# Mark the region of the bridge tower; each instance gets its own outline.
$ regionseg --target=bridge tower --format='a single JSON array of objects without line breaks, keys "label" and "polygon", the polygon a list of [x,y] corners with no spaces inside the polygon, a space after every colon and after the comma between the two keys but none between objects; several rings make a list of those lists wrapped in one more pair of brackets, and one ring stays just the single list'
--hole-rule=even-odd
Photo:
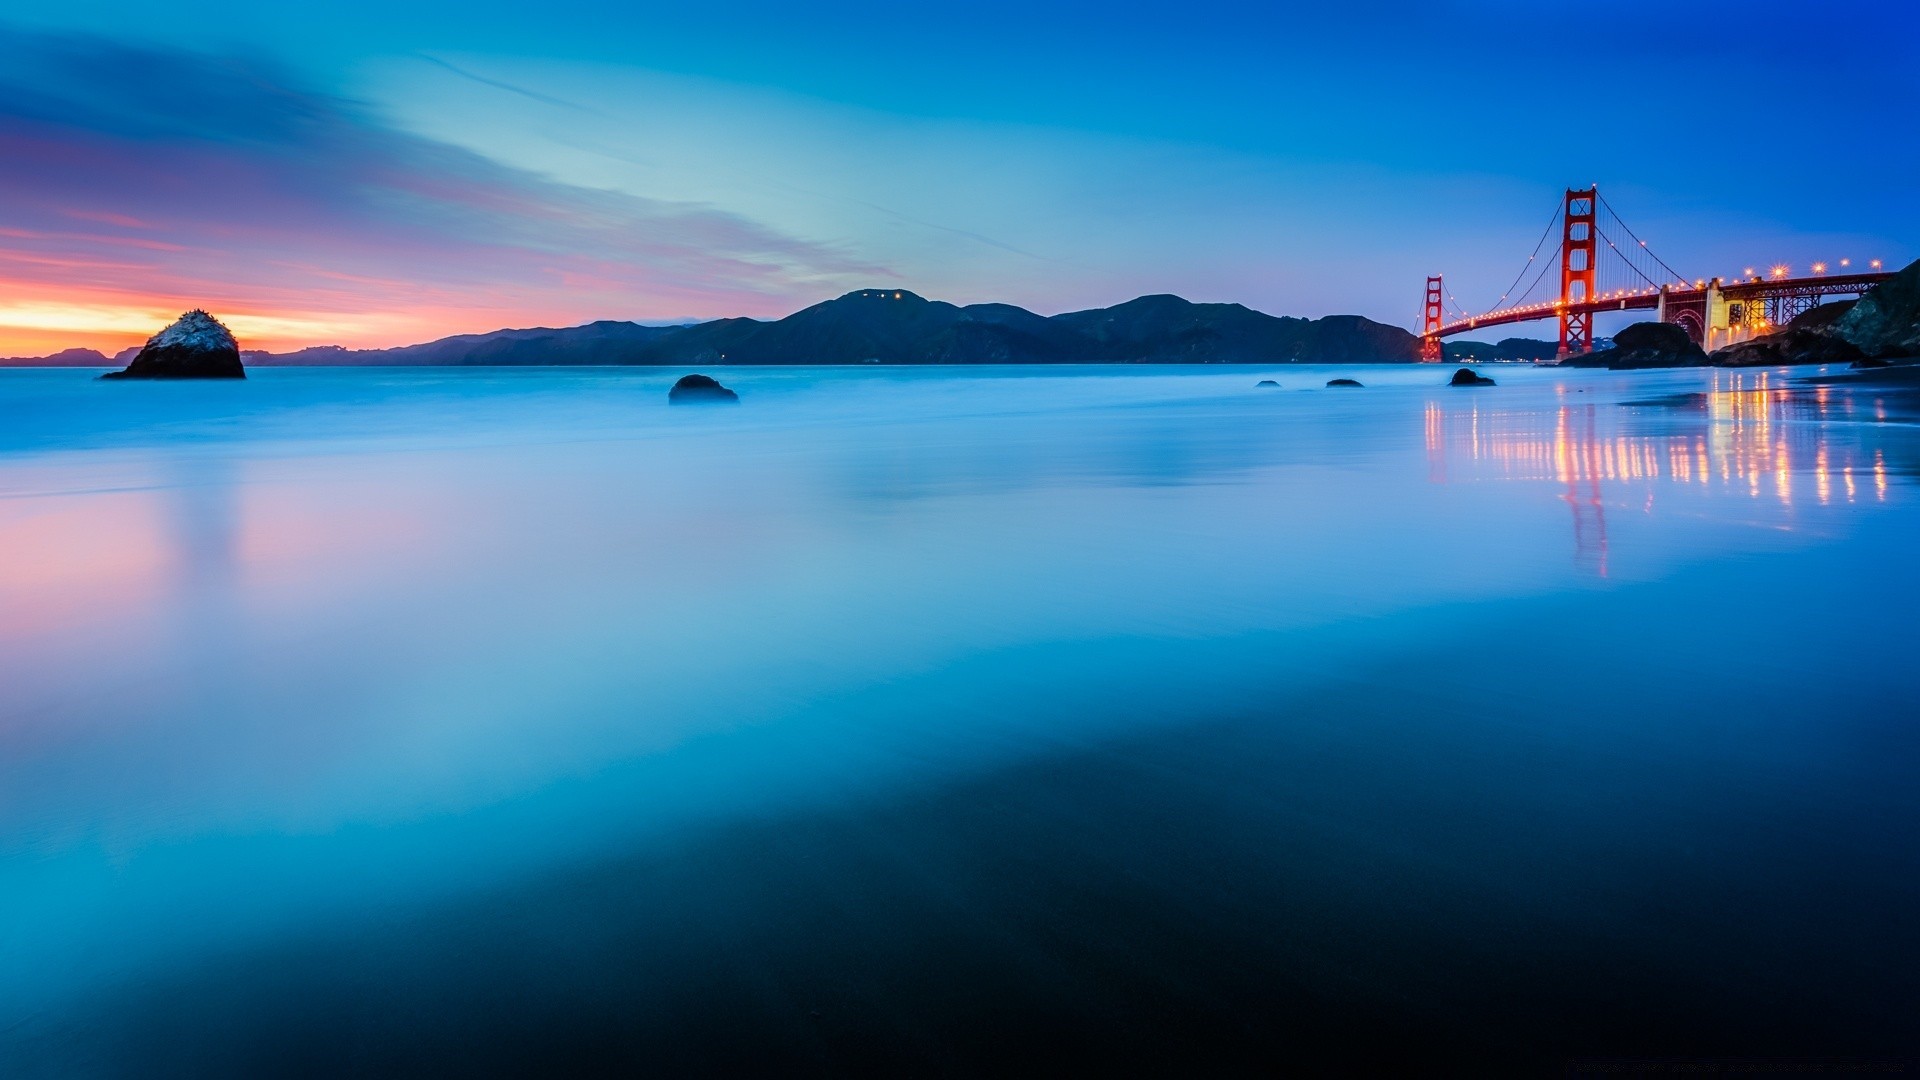
[{"label": "bridge tower", "polygon": [[1583,190],[1567,189],[1563,217],[1562,270],[1560,304],[1560,337],[1558,353],[1560,358],[1590,351],[1592,346],[1592,316],[1590,311],[1573,311],[1574,305],[1588,303],[1595,295],[1597,243],[1597,186]]},{"label": "bridge tower", "polygon": [[1443,349],[1437,333],[1443,324],[1443,278],[1437,275],[1428,277],[1426,281],[1425,303],[1423,308],[1420,358],[1422,362],[1437,363],[1443,359]]}]

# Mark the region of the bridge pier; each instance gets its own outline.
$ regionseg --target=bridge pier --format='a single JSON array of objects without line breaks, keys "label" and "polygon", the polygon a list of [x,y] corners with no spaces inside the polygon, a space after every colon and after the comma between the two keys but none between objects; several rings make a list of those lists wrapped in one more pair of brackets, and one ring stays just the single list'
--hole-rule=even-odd
[{"label": "bridge pier", "polygon": [[1729,343],[1731,338],[1731,328],[1729,307],[1722,292],[1720,279],[1714,278],[1706,285],[1702,348],[1711,353],[1716,347]]}]

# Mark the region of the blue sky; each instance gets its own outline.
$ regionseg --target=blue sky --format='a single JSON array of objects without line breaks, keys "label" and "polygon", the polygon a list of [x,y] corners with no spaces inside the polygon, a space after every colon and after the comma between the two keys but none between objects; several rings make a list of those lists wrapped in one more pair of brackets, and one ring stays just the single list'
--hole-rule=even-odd
[{"label": "blue sky", "polygon": [[780,314],[858,286],[898,286],[961,302],[1004,300],[1052,313],[1160,291],[1308,316],[1349,311],[1410,325],[1425,273],[1443,272],[1463,306],[1488,307],[1514,277],[1564,186],[1597,182],[1642,237],[1687,275],[1731,274],[1754,264],[1913,258],[1919,214],[1906,194],[1920,160],[1911,102],[1920,18],[1911,4],[1871,1],[1834,16],[1799,4],[1568,6],[1536,3],[1332,4],[1292,11],[1270,4],[679,5],[349,2],[321,5],[76,3],[0,14],[13,74],[0,73],[0,276],[18,299],[0,302],[0,347],[79,342],[186,300],[236,311],[260,341],[383,344],[517,323]]}]

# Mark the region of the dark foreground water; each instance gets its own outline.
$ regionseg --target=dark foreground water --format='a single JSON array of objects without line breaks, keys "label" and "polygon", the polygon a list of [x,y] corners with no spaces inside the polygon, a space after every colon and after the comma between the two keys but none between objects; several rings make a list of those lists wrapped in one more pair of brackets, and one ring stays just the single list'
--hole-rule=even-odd
[{"label": "dark foreground water", "polygon": [[1442,389],[1435,369],[1360,369],[1364,391],[1316,389],[1343,369],[728,371],[738,410],[666,409],[670,371],[262,371],[243,385],[100,385],[81,372],[0,372],[0,1076],[1110,1075],[1583,1074],[1657,1057],[1678,1068],[1909,1068],[1920,1037],[1920,501],[1913,391],[1758,374],[1494,371],[1497,389]]}]

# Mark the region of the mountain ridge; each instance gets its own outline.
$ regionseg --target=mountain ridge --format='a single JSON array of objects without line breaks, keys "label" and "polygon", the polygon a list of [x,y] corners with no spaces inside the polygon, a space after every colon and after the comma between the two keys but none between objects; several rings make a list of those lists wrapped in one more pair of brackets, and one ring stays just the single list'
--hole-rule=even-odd
[{"label": "mountain ridge", "polygon": [[243,350],[247,364],[266,366],[568,366],[581,365],[740,366],[878,364],[1299,363],[1415,362],[1419,340],[1406,330],[1350,314],[1310,318],[1270,315],[1237,303],[1197,303],[1169,294],[1152,294],[1111,306],[1044,316],[1008,303],[961,305],[925,298],[905,289],[861,289],[804,308],[780,319],[726,318],[682,325],[654,326],[604,319],[574,327],[506,329],[384,349],[357,350],[321,345],[287,353]]}]

